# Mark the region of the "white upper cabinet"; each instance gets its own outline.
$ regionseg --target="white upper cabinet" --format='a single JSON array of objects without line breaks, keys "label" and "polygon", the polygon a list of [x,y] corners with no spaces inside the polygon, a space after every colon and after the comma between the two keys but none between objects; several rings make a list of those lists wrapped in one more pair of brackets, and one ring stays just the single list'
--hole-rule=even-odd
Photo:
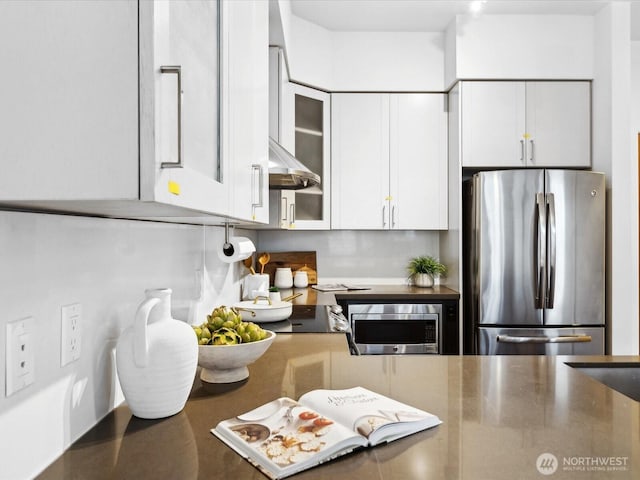
[{"label": "white upper cabinet", "polygon": [[[240,156],[249,164],[266,162],[267,148],[266,66],[267,38],[262,48],[265,58],[261,65],[256,52],[259,27],[266,31],[268,23],[263,2],[174,1],[160,2],[0,2],[0,41],[13,49],[0,48],[0,61],[11,74],[5,78],[5,86],[0,92],[0,126],[5,134],[1,151],[4,175],[0,176],[0,203],[19,207],[133,218],[147,218],[217,224],[222,216],[252,217],[229,208],[237,198],[246,198],[250,206],[252,193],[231,192],[231,183],[251,185],[257,174],[250,171],[242,178],[229,169]],[[247,76],[240,64],[250,58],[252,81],[239,85],[237,92],[228,83]],[[243,126],[245,134],[239,134],[237,126],[249,117],[248,109],[256,118]],[[260,129],[264,144],[252,144]],[[243,94],[256,101],[248,108]],[[265,90],[263,104],[258,101],[260,88]],[[245,143],[252,143],[251,152],[242,150]],[[255,34],[255,38],[246,38],[248,30]],[[236,105],[239,117],[231,117]]]},{"label": "white upper cabinet", "polygon": [[78,200],[111,199],[116,212],[121,199],[139,198],[138,106],[138,5],[134,2],[69,2],[0,2],[0,59],[5,73],[0,91],[0,128],[2,132],[0,155],[2,170],[0,177],[0,201],[27,207],[43,208],[56,206],[60,209],[76,210],[82,208],[91,210],[94,206],[81,204]]},{"label": "white upper cabinet", "polygon": [[442,94],[333,94],[332,99],[332,229],[447,229],[447,124],[446,97]]},{"label": "white upper cabinet", "polygon": [[531,81],[526,83],[526,131],[529,136],[527,148],[527,165],[543,167],[591,167],[591,95],[590,82],[567,82]]},{"label": "white upper cabinet", "polygon": [[330,117],[331,106],[330,95],[324,92],[289,82],[283,53],[278,47],[270,47],[269,81],[269,135],[292,154],[310,170],[320,176],[321,182],[318,186],[293,191],[273,190],[269,193],[273,203],[269,226],[273,228],[281,228],[305,230],[330,229],[330,194],[331,190],[330,173],[331,168],[330,157],[331,142]]},{"label": "white upper cabinet", "polygon": [[289,83],[286,88],[285,93],[286,99],[282,105],[288,110],[282,113],[281,134],[285,140],[285,144],[290,142],[291,135],[293,135],[293,148],[292,152],[299,161],[314,173],[320,176],[321,183],[316,186],[295,191],[295,204],[292,228],[303,230],[330,229],[331,173],[331,132],[330,121],[331,103],[330,94],[300,85]]},{"label": "white upper cabinet", "polygon": [[332,176],[331,180],[333,193],[332,200],[331,225],[333,229],[389,229],[389,94],[332,94]]},{"label": "white upper cabinet", "polygon": [[462,164],[466,167],[589,167],[591,163],[591,140],[590,85],[589,81],[471,81],[461,83],[462,133]]},{"label": "white upper cabinet", "polygon": [[391,94],[390,99],[390,196],[391,211],[390,226],[393,229],[447,229],[447,115],[446,94]]},{"label": "white upper cabinet", "polygon": [[524,141],[522,137],[525,131],[525,89],[524,82],[462,82],[462,126],[463,166],[490,166],[501,167],[524,166]]},{"label": "white upper cabinet", "polygon": [[230,216],[237,219],[269,223],[268,160],[269,110],[269,57],[268,34],[268,2],[254,0],[250,1],[224,1],[223,15],[225,28],[223,46],[226,69],[223,73],[226,101],[223,115],[227,136],[222,149],[223,156],[227,158],[231,193]]},{"label": "white upper cabinet", "polygon": [[220,3],[216,1],[200,1],[196,3],[171,1],[167,2],[140,2],[140,92],[141,128],[140,145],[141,199],[193,209],[205,213],[226,214],[228,204],[228,185],[222,181],[226,166],[219,155],[219,149],[223,150],[223,117],[219,100],[229,94],[220,89],[218,51],[221,43],[225,43],[224,35],[219,37],[223,16]]}]

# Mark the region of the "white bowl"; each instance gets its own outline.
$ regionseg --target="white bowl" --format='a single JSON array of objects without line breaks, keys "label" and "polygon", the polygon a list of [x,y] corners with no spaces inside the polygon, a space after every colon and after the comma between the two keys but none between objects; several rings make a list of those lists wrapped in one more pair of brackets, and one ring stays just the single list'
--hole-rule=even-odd
[{"label": "white bowl", "polygon": [[233,345],[199,345],[198,363],[202,368],[200,375],[201,381],[209,383],[230,383],[240,381],[248,377],[249,373],[247,366],[263,355],[273,342],[276,336],[275,332],[267,330],[267,337],[263,340]]}]

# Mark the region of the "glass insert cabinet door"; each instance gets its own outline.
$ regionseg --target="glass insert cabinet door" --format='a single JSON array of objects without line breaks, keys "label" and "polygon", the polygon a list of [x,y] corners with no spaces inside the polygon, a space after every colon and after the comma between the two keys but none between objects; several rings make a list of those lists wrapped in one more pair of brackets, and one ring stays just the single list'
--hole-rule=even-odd
[{"label": "glass insert cabinet door", "polygon": [[330,94],[296,84],[290,83],[288,87],[288,91],[293,100],[288,103],[293,110],[293,115],[284,117],[293,118],[293,125],[285,128],[289,131],[284,135],[293,135],[294,150],[295,157],[312,171],[321,177],[321,184],[307,189],[296,191],[295,200],[295,229],[330,229]]}]

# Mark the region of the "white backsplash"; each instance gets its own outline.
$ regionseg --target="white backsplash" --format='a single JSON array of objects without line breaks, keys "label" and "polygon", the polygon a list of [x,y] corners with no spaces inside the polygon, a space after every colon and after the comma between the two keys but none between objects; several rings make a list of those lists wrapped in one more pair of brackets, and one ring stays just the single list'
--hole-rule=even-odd
[{"label": "white backsplash", "polygon": [[[34,318],[35,382],[10,396],[0,395],[0,449],[4,455],[0,479],[29,478],[36,475],[123,400],[115,372],[114,349],[121,332],[131,322],[147,288],[168,287],[172,289],[173,317],[193,323],[201,321],[214,305],[235,303],[240,297],[240,280],[247,272],[241,263],[227,264],[220,261],[217,252],[224,240],[224,228],[60,215],[0,211],[0,304],[4,310],[0,322],[0,351],[4,352],[6,322],[28,317]],[[438,232],[309,231],[254,231],[238,229],[236,234],[251,237],[259,251],[316,251],[320,280],[352,279],[374,283],[403,282],[406,278],[406,264],[413,255],[438,254]],[[80,302],[82,309],[82,334],[80,359],[64,367],[60,366],[61,306]],[[5,386],[5,353],[0,356],[0,378]]]},{"label": "white backsplash", "polygon": [[[0,478],[31,478],[43,469],[123,399],[116,376],[113,352],[120,333],[132,320],[138,305],[144,298],[144,290],[153,287],[168,287],[172,289],[172,315],[181,320],[198,319],[214,304],[229,304],[240,299],[239,277],[246,272],[240,263],[226,264],[217,259],[217,251],[225,240],[222,227],[207,227],[150,222],[0,211],[0,303],[3,315],[0,319],[0,376],[3,389],[0,395],[0,449],[3,458]],[[34,318],[35,382],[10,396],[5,397],[5,323],[30,316]],[[74,303],[82,304],[82,334],[80,359],[60,368],[60,307]],[[208,286],[201,299],[201,284]],[[251,236],[255,240],[255,233],[243,231],[243,235]]]},{"label": "white backsplash", "polygon": [[271,231],[260,231],[257,247],[259,251],[316,251],[318,276],[320,283],[348,280],[353,282],[378,284],[385,283],[405,283],[407,278],[406,267],[412,257],[423,255],[439,256],[439,233],[435,231],[369,231],[347,230],[325,231]]}]

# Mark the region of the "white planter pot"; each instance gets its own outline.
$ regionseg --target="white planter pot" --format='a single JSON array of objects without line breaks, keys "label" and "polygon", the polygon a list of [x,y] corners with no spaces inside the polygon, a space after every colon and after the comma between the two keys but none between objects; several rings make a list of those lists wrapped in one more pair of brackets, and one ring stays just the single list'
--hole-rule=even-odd
[{"label": "white planter pot", "polygon": [[420,287],[431,287],[434,285],[434,281],[432,276],[428,274],[420,273],[422,274],[415,274],[414,277],[414,285]]}]

